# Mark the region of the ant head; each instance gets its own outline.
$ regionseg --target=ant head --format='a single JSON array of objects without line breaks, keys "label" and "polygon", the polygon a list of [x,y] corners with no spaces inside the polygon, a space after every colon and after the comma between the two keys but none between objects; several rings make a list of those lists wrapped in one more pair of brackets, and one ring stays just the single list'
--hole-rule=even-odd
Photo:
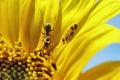
[{"label": "ant head", "polygon": [[43,28],[47,31],[50,31],[51,30],[51,26],[50,23],[46,23],[45,27]]}]

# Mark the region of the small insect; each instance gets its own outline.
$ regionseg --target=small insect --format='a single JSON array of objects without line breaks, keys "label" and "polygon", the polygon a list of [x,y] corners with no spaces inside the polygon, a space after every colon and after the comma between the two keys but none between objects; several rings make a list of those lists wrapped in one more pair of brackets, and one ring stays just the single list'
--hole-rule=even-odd
[{"label": "small insect", "polygon": [[45,57],[46,59],[45,55],[49,56],[51,54],[49,53],[53,48],[54,47],[52,34],[50,32],[54,29],[51,29],[51,26],[48,22],[44,27],[45,32],[44,35],[45,35],[43,45],[41,49],[41,56]]},{"label": "small insect", "polygon": [[52,62],[52,67],[55,69],[53,70],[57,70],[56,64]]},{"label": "small insect", "polygon": [[71,27],[71,30],[76,30],[77,28],[77,24],[73,24],[75,25]]},{"label": "small insect", "polygon": [[66,37],[62,39],[63,44],[66,42],[70,41],[71,37],[73,36],[74,32],[77,28],[77,26],[79,25],[75,24],[70,28],[70,32],[65,36]]},{"label": "small insect", "polygon": [[71,37],[73,35],[75,30],[77,29],[77,24],[73,24],[75,25],[71,27],[71,32],[69,34]]},{"label": "small insect", "polygon": [[45,33],[44,46],[47,47],[48,47],[51,42],[52,34],[51,36],[50,31],[54,30],[52,28],[51,30],[51,25],[48,23],[47,23],[44,28],[44,29],[46,33]]},{"label": "small insect", "polygon": [[[42,33],[45,35],[44,42],[44,46],[43,47],[47,48],[51,42],[51,38],[53,36],[49,33],[54,29],[51,29],[51,27],[50,23],[46,23],[44,26],[43,20],[44,21],[42,17],[42,23],[44,27],[45,33]],[[42,12],[41,11],[41,16],[43,16]]]}]

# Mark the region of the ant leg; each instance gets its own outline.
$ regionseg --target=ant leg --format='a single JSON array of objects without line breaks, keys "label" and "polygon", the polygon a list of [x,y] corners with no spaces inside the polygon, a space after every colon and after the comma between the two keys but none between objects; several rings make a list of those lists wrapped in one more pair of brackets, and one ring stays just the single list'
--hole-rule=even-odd
[{"label": "ant leg", "polygon": [[46,33],[42,32],[43,35],[46,35]]},{"label": "ant leg", "polygon": [[55,30],[53,29],[49,30],[51,31]]}]

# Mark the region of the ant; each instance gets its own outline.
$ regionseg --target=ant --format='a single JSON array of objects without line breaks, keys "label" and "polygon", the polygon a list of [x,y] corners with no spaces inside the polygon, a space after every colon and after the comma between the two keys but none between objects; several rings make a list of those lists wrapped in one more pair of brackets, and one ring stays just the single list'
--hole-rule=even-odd
[{"label": "ant", "polygon": [[74,32],[77,28],[77,26],[79,25],[75,24],[70,28],[72,30],[67,34],[65,38],[62,39],[62,41],[64,44],[66,40],[68,42],[71,38],[73,36]]},{"label": "ant", "polygon": [[48,23],[47,23],[44,28],[45,32],[46,31],[45,35],[47,35],[45,37],[44,46],[48,47],[48,46],[51,42],[51,36],[53,36],[48,33],[54,29],[51,29],[51,25]]},{"label": "ant", "polygon": [[50,47],[51,41],[52,34],[51,36],[50,33],[53,29],[51,29],[51,26],[48,22],[44,27],[45,33],[43,33],[45,36],[43,46],[41,49],[41,54],[40,55],[44,57],[46,59],[48,59],[44,56],[47,55],[49,56],[50,55],[49,51],[51,50],[51,45]]},{"label": "ant", "polygon": [[[46,54],[47,55],[49,56],[50,54],[50,52],[54,46],[54,44],[52,44],[53,40],[52,42],[53,37],[51,33],[50,32],[54,30],[51,28],[51,24],[50,23],[46,23],[44,26],[44,23],[43,20],[44,22],[43,18],[42,16],[42,24],[45,32],[46,33],[42,33],[44,34],[44,38],[43,42],[44,40],[43,45],[41,48],[41,56],[44,56],[44,58]],[[42,15],[43,16],[42,12],[41,13],[41,17]]]}]

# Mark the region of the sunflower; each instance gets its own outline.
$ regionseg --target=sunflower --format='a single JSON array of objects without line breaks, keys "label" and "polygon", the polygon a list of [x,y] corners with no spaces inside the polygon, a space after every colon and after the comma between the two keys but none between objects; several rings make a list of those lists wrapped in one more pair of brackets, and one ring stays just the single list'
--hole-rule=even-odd
[{"label": "sunflower", "polygon": [[120,73],[120,62],[118,61],[114,62],[110,62],[104,63],[93,68],[84,73],[81,72],[85,66],[89,61],[97,52],[105,47],[110,44],[115,42],[120,43],[120,30],[113,26],[105,23],[110,19],[118,14],[119,14],[120,4],[120,0],[0,0],[0,80],[97,80],[118,80]]}]

